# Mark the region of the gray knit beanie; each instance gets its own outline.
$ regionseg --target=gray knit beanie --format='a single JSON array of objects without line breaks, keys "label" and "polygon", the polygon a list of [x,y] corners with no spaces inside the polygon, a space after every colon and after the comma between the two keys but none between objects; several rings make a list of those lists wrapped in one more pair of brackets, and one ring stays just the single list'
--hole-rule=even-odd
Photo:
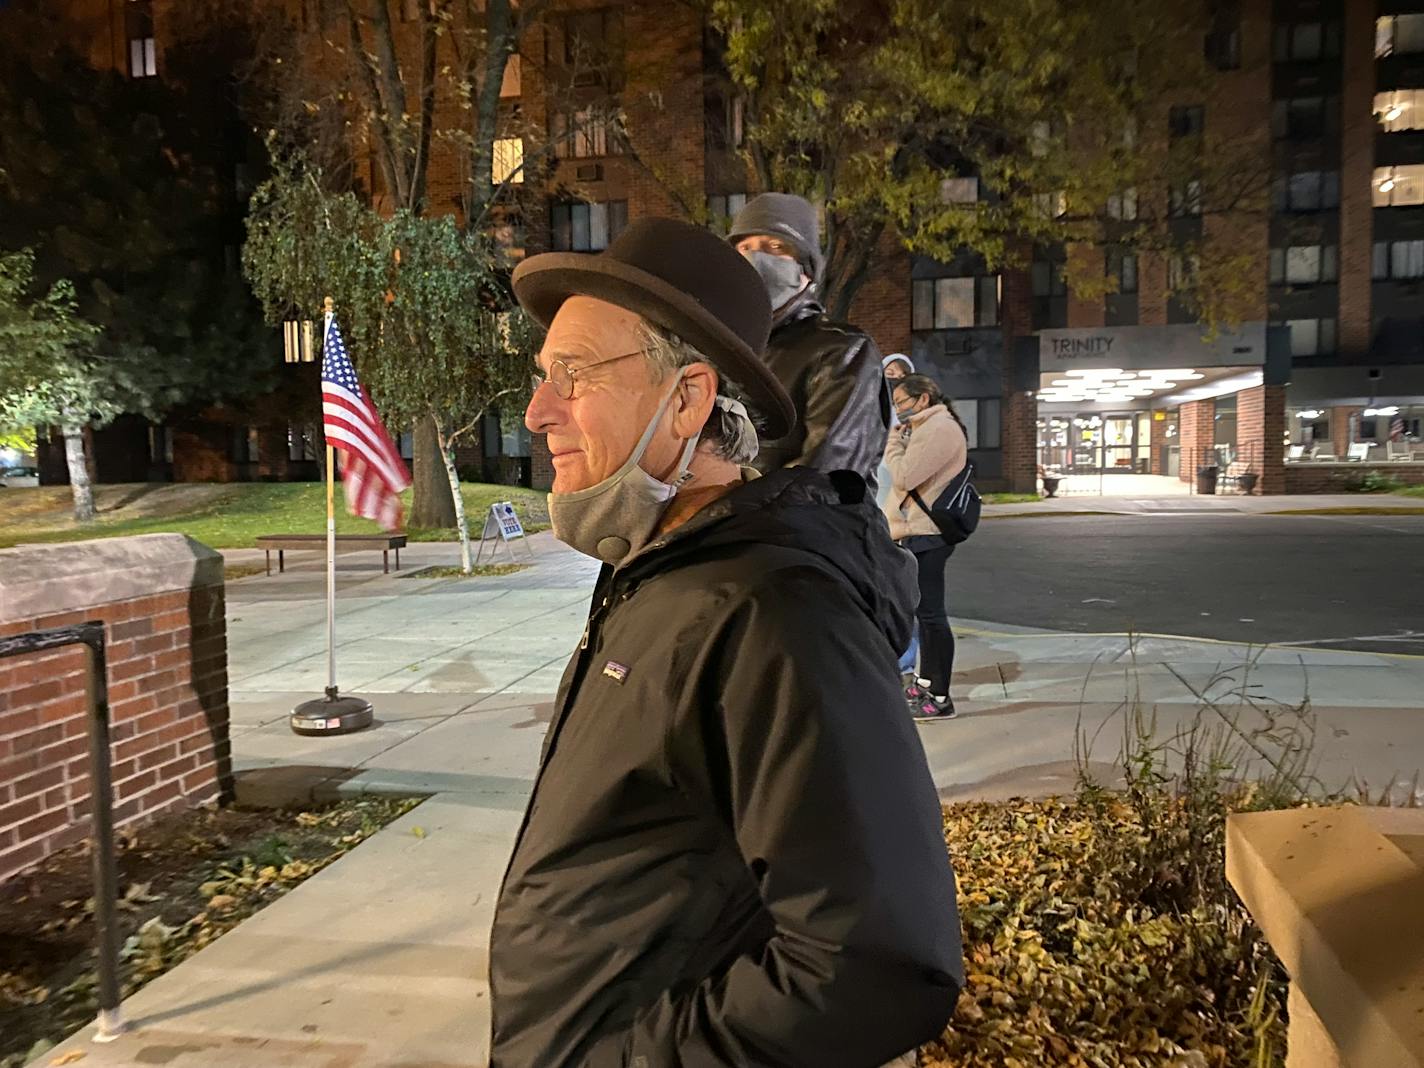
[{"label": "gray knit beanie", "polygon": [[797,195],[780,193],[764,193],[749,201],[734,218],[729,239],[734,244],[742,238],[755,235],[778,237],[792,243],[798,251],[798,259],[814,283],[820,280],[824,265],[824,259],[820,244],[818,219],[815,207],[807,200]]}]

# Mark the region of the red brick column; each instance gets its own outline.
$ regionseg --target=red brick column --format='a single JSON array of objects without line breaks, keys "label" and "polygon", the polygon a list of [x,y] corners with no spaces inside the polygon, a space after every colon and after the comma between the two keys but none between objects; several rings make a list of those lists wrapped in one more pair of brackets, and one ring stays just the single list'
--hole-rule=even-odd
[{"label": "red brick column", "polygon": [[1003,341],[1001,422],[1004,489],[1010,492],[1031,493],[1037,489],[1037,400],[1027,393],[1016,389],[1016,340],[1032,335],[1032,297],[1031,282],[1027,272],[1010,270],[1003,273],[1001,295],[1001,318]]},{"label": "red brick column", "polygon": [[1250,463],[1259,477],[1257,490],[1261,495],[1285,493],[1284,446],[1286,386],[1262,385],[1237,393],[1237,446],[1240,459]]},{"label": "red brick column", "polygon": [[1215,425],[1215,401],[1211,399],[1184,403],[1179,410],[1179,431],[1181,454],[1179,477],[1181,481],[1190,482],[1196,478],[1196,471],[1214,443]]},{"label": "red brick column", "polygon": [[[1341,110],[1340,230],[1338,350],[1343,357],[1361,357],[1368,354],[1372,339],[1372,251],[1374,214],[1372,180],[1375,155],[1377,125],[1373,117],[1373,101],[1376,85],[1376,60],[1374,54],[1376,4],[1361,0],[1344,4]],[[1344,457],[1346,445],[1338,445],[1340,455]]]},{"label": "red brick column", "polygon": [[1360,407],[1347,406],[1329,408],[1329,417],[1332,452],[1343,461],[1347,457],[1349,447],[1352,442],[1350,431],[1350,418],[1362,416],[1364,409]]},{"label": "red brick column", "polygon": [[[218,800],[232,792],[222,556],[179,534],[160,534],[0,551],[0,638],[94,620],[105,622],[112,735],[112,770],[115,826],[133,825],[173,810]],[[88,771],[85,657],[78,646],[0,661],[0,882],[88,835],[91,802]]]},{"label": "red brick column", "polygon": [[[1151,414],[1149,439],[1150,453],[1150,473],[1154,475],[1166,475],[1166,467],[1163,461],[1163,454],[1165,449],[1169,444],[1169,440],[1166,436],[1166,430],[1168,425],[1169,413],[1154,410]],[[1158,415],[1167,416],[1158,420]]]}]

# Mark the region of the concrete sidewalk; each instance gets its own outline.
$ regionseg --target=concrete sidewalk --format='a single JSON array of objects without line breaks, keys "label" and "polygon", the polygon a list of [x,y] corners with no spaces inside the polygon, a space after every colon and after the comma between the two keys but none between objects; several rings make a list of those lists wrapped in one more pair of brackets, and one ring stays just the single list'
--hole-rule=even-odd
[{"label": "concrete sidewalk", "polygon": [[[432,580],[382,575],[378,555],[339,557],[338,674],[343,690],[372,698],[378,723],[368,731],[340,738],[303,738],[290,733],[285,719],[294,702],[319,694],[325,682],[324,578],[319,554],[292,558],[286,575],[235,580],[228,589],[234,755],[242,796],[273,801],[351,791],[420,792],[435,796],[329,868],[131,998],[125,1011],[140,1030],[109,1045],[92,1045],[86,1030],[39,1063],[75,1050],[91,1065],[169,1065],[175,1068],[288,1065],[298,1068],[477,1068],[487,1061],[486,933],[495,894],[529,789],[558,678],[582,627],[596,565],[539,534],[534,568],[503,578]],[[1081,729],[1097,736],[1090,767],[1110,777],[1129,705],[1155,712],[1163,733],[1197,715],[1202,692],[1254,724],[1260,717],[1242,697],[1314,707],[1320,778],[1332,788],[1357,775],[1378,788],[1424,764],[1424,658],[1299,649],[1253,649],[1207,641],[1052,633],[960,620],[955,692],[961,718],[923,725],[920,733],[943,797],[956,799],[1067,792],[1075,784],[1074,743]],[[456,562],[457,546],[413,545],[402,557],[406,569]]]}]

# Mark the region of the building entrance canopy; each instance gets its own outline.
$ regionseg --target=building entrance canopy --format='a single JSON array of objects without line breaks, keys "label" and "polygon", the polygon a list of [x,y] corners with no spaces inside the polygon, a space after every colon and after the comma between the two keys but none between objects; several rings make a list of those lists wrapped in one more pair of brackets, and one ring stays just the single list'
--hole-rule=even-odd
[{"label": "building entrance canopy", "polygon": [[1042,330],[1038,333],[1040,373],[1060,373],[1097,368],[1115,368],[1129,371],[1188,368],[1265,367],[1268,362],[1267,328],[1263,322],[1242,324],[1236,331],[1222,330],[1214,336],[1204,335],[1199,324],[1171,325],[1102,327]]}]

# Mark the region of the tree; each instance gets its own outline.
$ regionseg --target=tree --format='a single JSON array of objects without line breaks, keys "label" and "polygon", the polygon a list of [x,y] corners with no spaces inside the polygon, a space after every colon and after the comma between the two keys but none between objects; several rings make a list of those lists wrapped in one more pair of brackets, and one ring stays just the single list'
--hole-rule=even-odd
[{"label": "tree", "polygon": [[99,332],[77,314],[73,285],[60,279],[41,295],[34,294],[34,255],[29,249],[17,253],[0,255],[0,431],[8,434],[26,426],[59,424],[63,431],[77,521],[85,522],[94,519],[94,504],[83,451],[83,426],[92,421],[105,421],[122,412],[126,392],[115,368],[94,355],[93,344]]},{"label": "tree", "polygon": [[507,311],[512,301],[492,243],[485,235],[461,231],[451,216],[422,217],[403,209],[386,218],[361,203],[354,193],[326,191],[319,173],[305,169],[299,161],[283,161],[255,196],[243,258],[249,278],[273,321],[291,317],[297,309],[317,309],[330,294],[364,386],[388,421],[432,427],[454,509],[465,571],[471,568],[469,532],[454,457],[456,446],[478,427],[485,413],[500,402],[528,397],[533,329],[522,313]]},{"label": "tree", "polygon": [[[237,206],[221,113],[179,83],[157,78],[132,79],[95,69],[63,42],[77,38],[58,16],[34,2],[18,4],[2,13],[6,32],[0,35],[0,249],[32,248],[34,280],[42,288],[67,279],[79,315],[97,328],[85,374],[95,390],[87,410],[100,420],[113,418],[110,402],[157,420],[181,405],[248,397],[269,387],[276,371],[276,349],[248,289],[223,253],[238,243],[229,231]],[[72,397],[76,379],[55,383],[59,393]]]},{"label": "tree", "polygon": [[[1209,25],[1207,11],[1142,0],[856,0],[767,5],[755,0],[710,0],[710,22],[724,37],[728,89],[745,95],[748,122],[746,154],[761,188],[798,192],[824,202],[828,267],[823,291],[833,315],[844,316],[868,275],[877,246],[889,234],[914,253],[947,261],[967,251],[981,256],[988,270],[1021,265],[1032,245],[1119,246],[1182,256],[1204,266],[1182,282],[1208,317],[1219,313],[1232,276],[1205,263],[1217,251],[1174,222],[1175,218],[1263,211],[1269,178],[1267,154],[1222,135],[1204,135],[1188,121],[1168,135],[1166,103],[1201,104],[1208,82],[1202,42]],[[1069,257],[1069,281],[1081,295],[1100,295],[1115,285],[1098,258]],[[1135,197],[1134,211],[1123,211],[1124,196]]]},{"label": "tree", "polygon": [[[406,213],[413,218],[454,213],[456,226],[481,246],[497,212],[514,205],[518,183],[550,157],[547,139],[527,129],[501,92],[511,60],[531,63],[533,56],[520,56],[520,44],[547,6],[546,0],[436,0],[409,6],[410,23],[397,0],[315,0],[298,20],[275,25],[247,79],[265,99],[255,118],[274,135],[278,152],[301,151],[330,192],[355,191],[383,214]],[[423,418],[415,422],[414,499],[410,519],[412,526],[447,527],[455,524],[455,503],[442,476],[440,429]],[[429,188],[430,165],[437,151],[452,156],[460,178],[454,199],[432,203]],[[516,137],[524,144],[523,162],[495,170],[495,142]],[[375,174],[369,189],[357,177],[368,160]]]}]

